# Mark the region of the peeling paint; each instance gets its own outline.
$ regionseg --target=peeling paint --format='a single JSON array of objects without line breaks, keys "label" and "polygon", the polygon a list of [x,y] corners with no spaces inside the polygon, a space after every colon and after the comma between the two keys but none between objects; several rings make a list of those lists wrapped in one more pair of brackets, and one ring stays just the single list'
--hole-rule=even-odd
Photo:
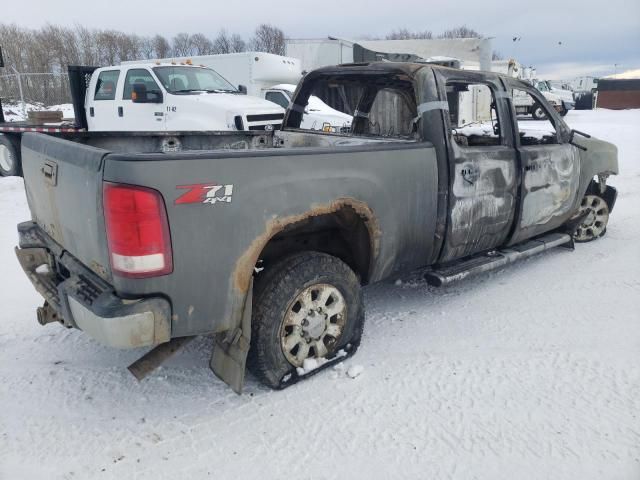
[{"label": "peeling paint", "polygon": [[234,279],[235,288],[240,292],[245,293],[249,286],[252,275],[260,254],[271,239],[287,227],[310,218],[335,213],[346,207],[350,207],[359,215],[364,218],[369,234],[371,245],[371,263],[376,258],[379,252],[379,245],[381,233],[376,217],[368,205],[361,201],[351,198],[341,198],[327,204],[311,205],[310,210],[301,214],[284,217],[274,217],[266,222],[264,232],[253,240],[250,246],[240,257],[236,264]]}]

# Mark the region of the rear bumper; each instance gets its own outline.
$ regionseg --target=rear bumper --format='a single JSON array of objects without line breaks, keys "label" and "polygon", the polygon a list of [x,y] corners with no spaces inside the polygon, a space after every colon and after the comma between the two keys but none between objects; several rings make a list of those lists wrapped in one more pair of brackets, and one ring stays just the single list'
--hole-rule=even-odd
[{"label": "rear bumper", "polygon": [[121,348],[132,348],[156,345],[170,340],[171,326],[171,309],[169,301],[162,297],[151,297],[132,299],[124,299],[116,295],[111,286],[59,246],[33,222],[25,222],[18,226],[20,247],[15,249],[20,264],[36,289],[59,315],[65,325],[81,329],[99,342],[112,347]]}]

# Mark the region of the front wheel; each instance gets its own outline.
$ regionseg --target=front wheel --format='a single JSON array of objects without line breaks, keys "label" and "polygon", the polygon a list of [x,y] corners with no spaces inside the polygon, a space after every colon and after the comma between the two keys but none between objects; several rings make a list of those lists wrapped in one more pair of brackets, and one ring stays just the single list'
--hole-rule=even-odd
[{"label": "front wheel", "polygon": [[6,135],[0,134],[0,176],[16,176],[20,174],[20,164],[19,149],[13,141]]},{"label": "front wheel", "polygon": [[251,348],[248,360],[249,369],[267,386],[278,389],[288,385],[287,381],[296,373],[298,368],[306,369],[318,365],[331,358],[348,345],[358,346],[364,321],[363,301],[358,277],[342,260],[327,254],[316,252],[303,252],[288,257],[269,267],[257,277],[254,293]]},{"label": "front wheel", "polygon": [[584,197],[581,204],[578,216],[586,215],[582,223],[577,228],[574,234],[574,240],[577,242],[589,242],[605,235],[609,216],[609,209],[605,200],[597,195],[589,194]]}]

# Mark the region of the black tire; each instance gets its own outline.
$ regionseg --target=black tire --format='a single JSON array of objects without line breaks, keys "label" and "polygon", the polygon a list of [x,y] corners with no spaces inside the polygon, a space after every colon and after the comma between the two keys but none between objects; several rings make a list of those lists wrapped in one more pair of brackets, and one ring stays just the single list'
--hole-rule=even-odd
[{"label": "black tire", "polygon": [[[256,279],[254,288],[251,347],[248,358],[248,368],[264,384],[275,389],[281,389],[288,385],[285,380],[296,371],[296,366],[289,361],[285,355],[283,344],[287,334],[285,330],[285,318],[298,303],[299,296],[314,286],[328,286],[339,291],[345,304],[342,331],[338,338],[327,337],[332,342],[323,358],[330,358],[337,352],[349,344],[357,347],[361,338],[364,321],[364,312],[362,294],[358,277],[342,260],[327,254],[316,252],[301,252],[287,257],[266,268]],[[327,323],[333,321],[325,315]]]},{"label": "black tire", "polygon": [[544,110],[540,104],[536,102],[532,107],[531,114],[532,112],[532,117],[537,120],[543,120],[547,118],[546,114]]},{"label": "black tire", "polygon": [[561,110],[560,109],[559,114],[563,117],[567,115],[568,111],[568,109],[563,106]]},{"label": "black tire", "polygon": [[0,134],[0,176],[19,176],[21,173],[21,164],[19,144],[19,140],[16,140],[4,134]]}]

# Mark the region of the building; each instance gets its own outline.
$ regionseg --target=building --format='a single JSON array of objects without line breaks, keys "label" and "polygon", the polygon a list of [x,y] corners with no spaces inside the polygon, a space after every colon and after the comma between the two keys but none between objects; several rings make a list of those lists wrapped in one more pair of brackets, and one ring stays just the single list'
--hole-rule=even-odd
[{"label": "building", "polygon": [[640,78],[621,79],[617,78],[601,78],[598,82],[597,87],[596,108],[604,108],[617,110],[622,109],[627,109],[640,108]]}]

